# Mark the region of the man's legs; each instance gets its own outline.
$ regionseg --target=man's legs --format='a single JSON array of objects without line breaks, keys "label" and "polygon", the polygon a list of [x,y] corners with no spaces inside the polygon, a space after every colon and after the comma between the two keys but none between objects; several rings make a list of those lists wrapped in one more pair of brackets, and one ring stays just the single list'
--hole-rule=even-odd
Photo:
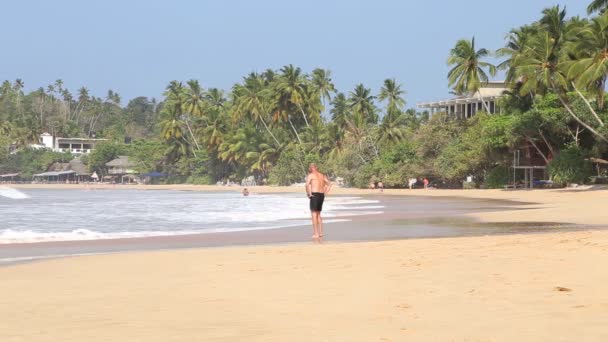
[{"label": "man's legs", "polygon": [[313,226],[313,238],[317,238],[319,237],[318,222],[319,212],[315,211],[311,211],[311,214]]},{"label": "man's legs", "polygon": [[323,237],[323,221],[321,216],[321,212],[318,212],[318,225],[317,223],[319,235],[321,237]]}]

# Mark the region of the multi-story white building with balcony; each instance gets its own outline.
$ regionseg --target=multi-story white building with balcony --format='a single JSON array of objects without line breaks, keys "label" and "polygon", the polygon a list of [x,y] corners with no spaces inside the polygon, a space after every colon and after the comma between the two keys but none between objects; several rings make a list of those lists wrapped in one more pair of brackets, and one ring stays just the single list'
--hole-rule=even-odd
[{"label": "multi-story white building with balcony", "polygon": [[50,134],[45,132],[41,136],[42,145],[33,145],[30,147],[39,148],[47,148],[57,152],[69,152],[73,154],[87,154],[93,151],[96,145],[107,140],[108,139],[84,138],[72,138],[54,137]]},{"label": "multi-story white building with balcony", "polygon": [[478,112],[484,111],[490,114],[499,113],[500,109],[497,103],[497,99],[499,99],[507,89],[505,82],[499,82],[494,81],[484,84],[477,93],[460,96],[450,99],[432,102],[418,103],[416,107],[429,110],[431,115],[440,112],[444,112],[451,116],[461,118],[469,118],[473,116]]}]

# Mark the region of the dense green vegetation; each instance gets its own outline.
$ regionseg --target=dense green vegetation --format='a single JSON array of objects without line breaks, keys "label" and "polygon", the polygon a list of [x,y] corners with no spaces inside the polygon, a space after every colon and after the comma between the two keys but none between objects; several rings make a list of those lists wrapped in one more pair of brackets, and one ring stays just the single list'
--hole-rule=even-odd
[{"label": "dense green vegetation", "polygon": [[[134,159],[140,172],[157,170],[169,173],[168,182],[212,183],[229,180],[238,181],[252,174],[260,182],[285,185],[303,180],[307,163],[315,161],[332,177],[341,177],[350,186],[365,187],[371,182],[382,180],[387,187],[404,187],[410,177],[428,177],[439,186],[461,187],[466,176],[474,176],[476,185],[499,187],[509,181],[513,150],[520,149],[523,157],[547,166],[553,180],[561,184],[585,182],[594,169],[586,160],[591,157],[606,158],[608,150],[608,111],[605,91],[608,72],[608,1],[596,0],[589,6],[590,13],[600,13],[590,18],[567,18],[565,10],[557,6],[543,10],[539,21],[511,30],[504,47],[495,52],[476,47],[475,39],[458,41],[449,53],[447,81],[457,95],[474,94],[499,70],[504,70],[510,90],[500,101],[501,114],[478,113],[473,119],[458,119],[443,113],[430,114],[406,108],[405,89],[394,79],[386,79],[377,95],[362,83],[345,93],[336,89],[329,70],[317,69],[306,72],[292,65],[247,75],[227,92],[214,88],[206,89],[196,80],[170,82],[161,102],[139,96],[123,106],[119,95],[111,90],[104,99],[91,96],[84,86],[74,96],[59,81],[25,95],[22,80],[5,81],[0,89],[0,172],[21,171],[27,176],[34,170],[43,171],[45,162],[58,161],[66,156],[41,151],[33,153],[25,147],[31,143],[37,143],[40,133],[47,131],[56,136],[94,136],[111,139],[85,159],[90,169],[104,174],[105,162],[124,153]],[[498,56],[504,61],[495,67],[488,60],[492,56]],[[16,155],[7,154],[10,143],[20,150]]]}]

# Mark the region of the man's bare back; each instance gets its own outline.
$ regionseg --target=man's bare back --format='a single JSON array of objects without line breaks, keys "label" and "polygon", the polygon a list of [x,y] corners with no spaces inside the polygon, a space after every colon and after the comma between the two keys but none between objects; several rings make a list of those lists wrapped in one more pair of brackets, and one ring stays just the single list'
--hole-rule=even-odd
[{"label": "man's bare back", "polygon": [[309,194],[314,192],[319,193],[327,193],[331,184],[329,180],[323,173],[316,171],[310,173],[307,177],[307,187],[311,190],[307,191]]}]

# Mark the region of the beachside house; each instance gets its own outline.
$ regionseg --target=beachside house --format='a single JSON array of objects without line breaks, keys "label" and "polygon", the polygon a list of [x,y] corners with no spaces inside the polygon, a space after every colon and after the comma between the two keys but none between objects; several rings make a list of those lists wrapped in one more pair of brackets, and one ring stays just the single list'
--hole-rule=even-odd
[{"label": "beachside house", "polygon": [[494,81],[484,84],[477,93],[458,96],[451,99],[430,102],[418,103],[417,108],[429,110],[431,115],[440,112],[444,112],[451,116],[459,118],[469,118],[473,116],[478,112],[484,111],[492,114],[501,112],[496,100],[500,98],[507,89],[506,83]]},{"label": "beachside house", "polygon": [[93,151],[98,143],[107,141],[107,139],[87,138],[73,138],[55,137],[45,131],[40,137],[41,144],[33,144],[29,147],[38,149],[45,148],[58,152],[69,152],[73,154],[87,154]]},{"label": "beachside house", "polygon": [[120,183],[137,181],[139,180],[137,176],[138,172],[134,169],[135,163],[130,160],[128,156],[119,156],[119,157],[105,164],[108,168],[108,174],[111,179],[116,180],[120,179]]},{"label": "beachside house", "polygon": [[21,181],[20,174],[18,173],[9,173],[7,174],[0,174],[0,183],[13,183]]},{"label": "beachside house", "polygon": [[38,182],[60,182],[62,183],[83,182],[91,180],[91,174],[79,158],[75,158],[67,163],[63,163],[57,162],[48,167],[46,172],[33,175],[34,180]]}]

